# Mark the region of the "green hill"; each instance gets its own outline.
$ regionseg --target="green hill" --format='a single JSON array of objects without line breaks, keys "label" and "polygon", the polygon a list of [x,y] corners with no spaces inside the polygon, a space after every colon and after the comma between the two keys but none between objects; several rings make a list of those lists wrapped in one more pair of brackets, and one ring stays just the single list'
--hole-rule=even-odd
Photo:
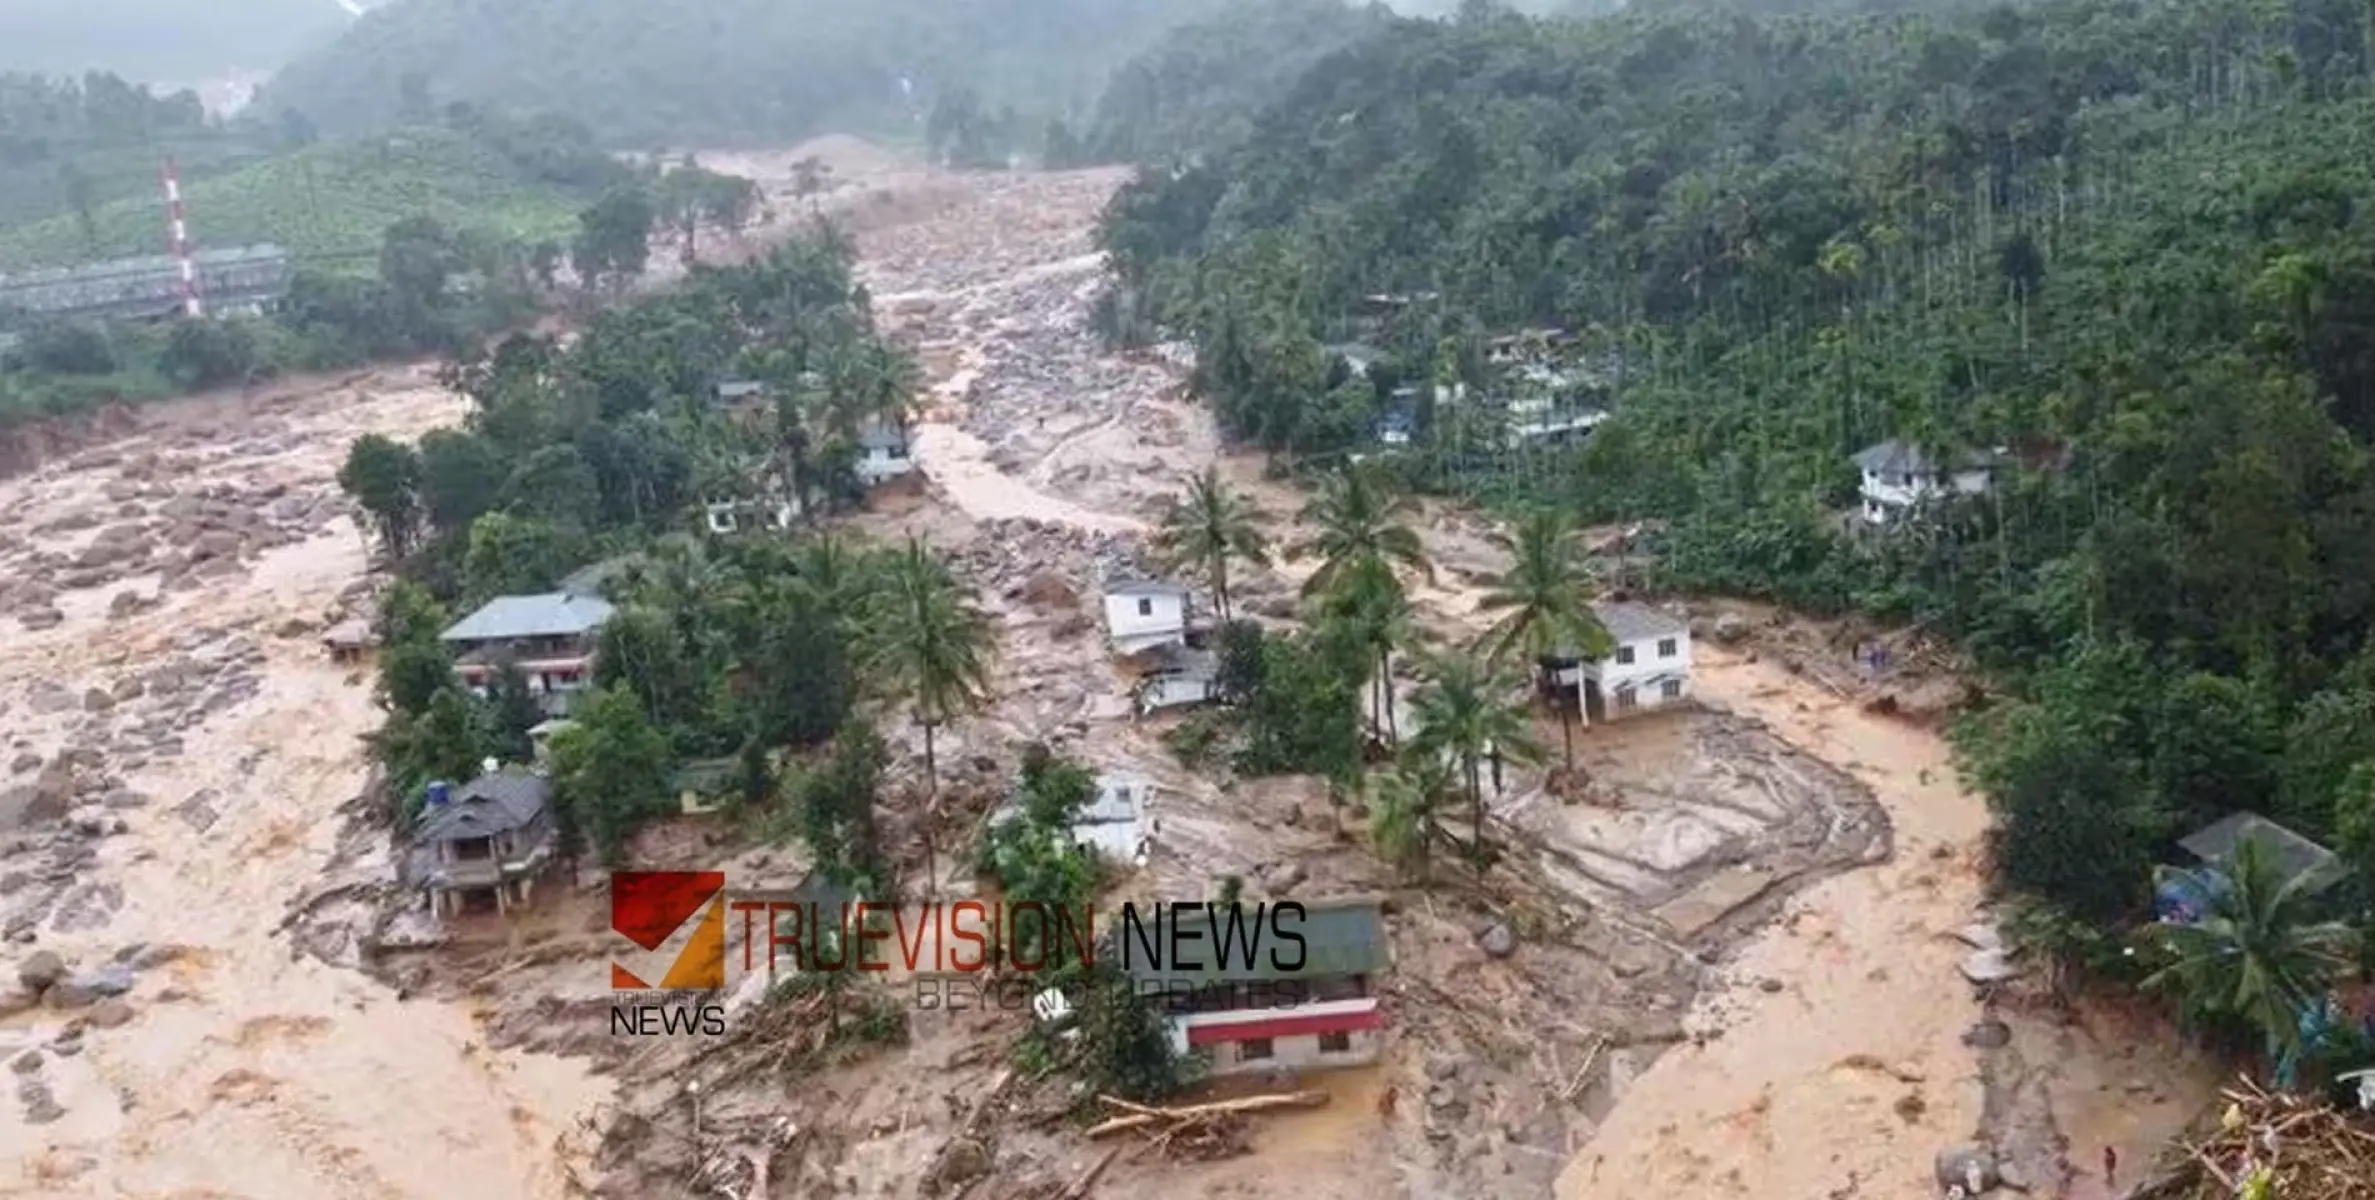
[{"label": "green hill", "polygon": [[[453,226],[495,229],[522,237],[563,235],[592,195],[589,183],[545,178],[482,137],[423,126],[387,134],[319,144],[215,177],[198,180],[184,189],[192,238],[201,245],[222,247],[270,240],[303,255],[374,250],[385,227],[406,216],[430,215]],[[160,252],[165,243],[165,218],[161,199],[141,195],[97,207],[89,230],[73,215],[53,217],[0,233],[0,271]]]},{"label": "green hill", "polygon": [[795,138],[823,131],[911,127],[938,95],[971,89],[994,108],[1012,104],[1031,113],[1086,112],[1109,70],[1170,26],[1214,9],[1218,0],[719,0],[693,0],[662,6],[639,0],[408,0],[368,14],[331,45],[291,62],[267,87],[260,103],[268,112],[292,106],[328,131],[355,131],[420,117],[452,101],[492,103],[508,110],[566,112],[590,124],[609,143],[628,147]]}]

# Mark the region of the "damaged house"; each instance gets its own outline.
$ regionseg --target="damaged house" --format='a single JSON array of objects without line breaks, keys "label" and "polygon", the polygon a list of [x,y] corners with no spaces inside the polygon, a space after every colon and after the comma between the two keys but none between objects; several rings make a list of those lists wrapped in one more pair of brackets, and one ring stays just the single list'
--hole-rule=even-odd
[{"label": "damaged house", "polygon": [[490,760],[489,770],[464,785],[432,783],[414,833],[407,880],[426,893],[433,914],[448,918],[490,901],[499,913],[530,902],[534,881],[552,861],[556,829],[550,816],[550,787],[542,777],[520,768],[494,769]]}]

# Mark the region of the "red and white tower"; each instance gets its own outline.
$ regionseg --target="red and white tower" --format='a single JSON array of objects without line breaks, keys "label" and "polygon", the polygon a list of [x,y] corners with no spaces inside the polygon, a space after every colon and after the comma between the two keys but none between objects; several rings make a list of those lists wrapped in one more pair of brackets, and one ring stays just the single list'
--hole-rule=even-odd
[{"label": "red and white tower", "polygon": [[169,213],[170,251],[179,268],[184,313],[193,318],[203,316],[203,310],[197,273],[188,235],[177,171],[171,159],[166,159],[163,164],[163,181]]}]

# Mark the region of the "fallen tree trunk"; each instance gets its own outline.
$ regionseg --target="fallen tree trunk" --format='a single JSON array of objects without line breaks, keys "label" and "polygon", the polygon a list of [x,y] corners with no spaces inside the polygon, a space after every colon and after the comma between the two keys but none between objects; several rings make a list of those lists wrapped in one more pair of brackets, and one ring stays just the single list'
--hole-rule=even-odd
[{"label": "fallen tree trunk", "polygon": [[1322,1091],[1303,1091],[1256,1096],[1178,1108],[1165,1108],[1140,1105],[1102,1094],[1099,1100],[1130,1115],[1113,1118],[1089,1129],[1085,1135],[1092,1139],[1160,1124],[1184,1124],[1223,1116],[1288,1108],[1316,1108],[1328,1103],[1329,1093]]}]

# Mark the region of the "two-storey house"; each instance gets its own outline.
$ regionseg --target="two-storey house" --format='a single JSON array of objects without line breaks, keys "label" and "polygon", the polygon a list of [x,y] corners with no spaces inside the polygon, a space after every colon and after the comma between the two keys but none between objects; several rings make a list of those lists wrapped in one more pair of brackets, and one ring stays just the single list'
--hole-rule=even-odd
[{"label": "two-storey house", "polygon": [[520,670],[550,716],[566,715],[573,695],[589,686],[599,630],[614,612],[612,604],[593,596],[560,591],[535,595],[498,597],[443,632],[442,640],[456,652],[455,673],[460,682],[475,694],[484,695],[507,664]]},{"label": "two-storey house", "polygon": [[1891,439],[1868,448],[1853,458],[1860,474],[1860,512],[1865,521],[1874,525],[1889,525],[1922,504],[1942,497],[1981,494],[1988,491],[2004,458],[1999,452],[1964,451],[1949,464],[1942,463],[1909,442]]}]

